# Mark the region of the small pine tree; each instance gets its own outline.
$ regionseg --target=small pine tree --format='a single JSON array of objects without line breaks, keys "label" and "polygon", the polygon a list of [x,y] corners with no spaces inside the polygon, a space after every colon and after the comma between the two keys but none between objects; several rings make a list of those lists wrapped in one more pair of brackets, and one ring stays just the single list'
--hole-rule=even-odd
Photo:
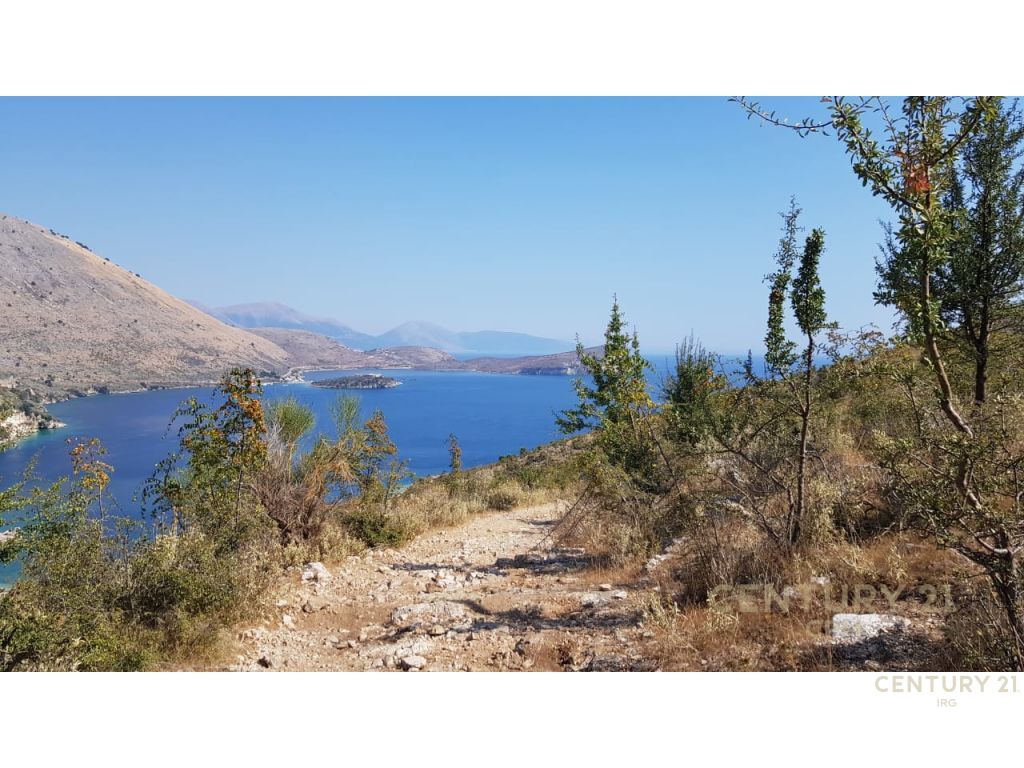
[{"label": "small pine tree", "polygon": [[661,454],[651,421],[655,406],[648,389],[645,373],[653,367],[640,353],[637,333],[627,333],[617,297],[613,301],[610,319],[606,329],[602,354],[588,354],[581,343],[577,342],[577,355],[593,381],[593,387],[581,378],[574,382],[579,404],[555,417],[560,430],[567,435],[592,428],[597,433],[598,445],[606,458],[612,465],[624,471],[640,488],[650,491],[659,488],[664,478],[659,476],[656,467]]},{"label": "small pine tree", "polygon": [[699,450],[701,444],[713,431],[715,419],[713,399],[728,386],[728,378],[715,370],[719,363],[718,357],[704,347],[700,341],[692,335],[677,346],[674,371],[668,375],[663,386],[663,392],[667,407],[668,436],[679,446],[689,453]]},{"label": "small pine tree", "polygon": [[[823,332],[836,326],[829,323],[825,309],[825,294],[820,282],[818,270],[824,247],[824,231],[815,228],[806,239],[802,251],[797,248],[800,209],[792,199],[789,208],[783,215],[783,234],[775,257],[778,268],[765,279],[770,283],[765,362],[768,378],[787,384],[780,390],[769,388],[764,391],[774,397],[783,396],[785,409],[793,411],[799,419],[799,437],[796,453],[796,490],[790,493],[786,540],[792,546],[799,537],[806,506],[807,466],[810,453],[810,441],[814,407],[815,357],[821,346],[820,337]],[[787,302],[803,339],[801,346],[788,338],[785,329],[785,312]],[[757,383],[749,356],[745,367],[748,381]]]},{"label": "small pine tree", "polygon": [[576,352],[580,362],[593,380],[593,388],[580,378],[574,383],[580,405],[565,411],[555,418],[560,430],[566,434],[634,421],[640,413],[654,406],[648,392],[645,374],[652,366],[640,353],[638,337],[635,331],[631,334],[627,332],[618,302],[614,296],[609,322],[605,332],[602,354],[588,354],[578,339]]},{"label": "small pine tree", "polygon": [[449,469],[449,473],[444,477],[443,481],[448,491],[450,497],[455,498],[463,488],[464,480],[462,473],[462,450],[455,434],[451,433],[448,438],[448,449],[450,460]]},{"label": "small pine tree", "polygon": [[450,459],[450,471],[452,475],[458,475],[462,469],[462,450],[455,434],[451,433],[448,439],[448,448]]}]

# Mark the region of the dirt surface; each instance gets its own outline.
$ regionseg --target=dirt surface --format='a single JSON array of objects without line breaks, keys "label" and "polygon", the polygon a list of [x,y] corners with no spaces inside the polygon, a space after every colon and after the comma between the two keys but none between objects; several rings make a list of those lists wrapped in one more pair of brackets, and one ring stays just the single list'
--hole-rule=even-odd
[{"label": "dirt surface", "polygon": [[651,670],[656,666],[643,652],[653,634],[642,627],[642,594],[649,586],[615,580],[615,573],[594,568],[583,550],[554,547],[547,535],[561,514],[555,504],[482,515],[461,528],[427,534],[401,549],[371,552],[326,566],[327,574],[308,567],[293,572],[263,623],[239,631],[235,670],[401,670],[460,671],[489,670]]},{"label": "dirt surface", "polygon": [[[262,619],[239,628],[222,669],[237,671],[485,671],[822,670],[870,671],[934,669],[935,647],[941,640],[941,617],[920,610],[912,600],[898,603],[899,627],[843,639],[824,632],[791,631],[808,623],[811,614],[796,613],[791,617],[754,615],[751,628],[737,624],[715,631],[709,645],[705,626],[712,616],[705,610],[696,625],[679,619],[666,622],[657,610],[671,594],[672,583],[663,577],[674,569],[674,547],[634,569],[608,570],[582,549],[557,546],[550,534],[564,510],[558,503],[480,515],[461,527],[428,533],[400,549],[371,551],[337,563],[311,564],[288,573]],[[866,615],[862,621],[891,621],[892,617]]]}]

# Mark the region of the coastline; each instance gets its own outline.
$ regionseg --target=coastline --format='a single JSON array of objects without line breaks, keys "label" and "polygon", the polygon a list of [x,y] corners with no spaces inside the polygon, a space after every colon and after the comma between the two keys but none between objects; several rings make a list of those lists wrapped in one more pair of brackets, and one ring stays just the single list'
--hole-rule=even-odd
[{"label": "coastline", "polygon": [[[5,382],[19,397],[40,409],[39,414],[28,414],[16,411],[0,421],[0,429],[6,428],[10,433],[4,442],[9,448],[42,431],[63,428],[67,426],[50,415],[44,406],[59,402],[98,395],[128,394],[162,390],[184,389],[217,385],[217,379],[200,379],[198,380],[161,382],[143,386],[123,387],[115,383],[92,385],[85,387],[39,393],[30,385],[20,391],[11,380]],[[489,365],[496,358],[478,358],[485,365],[472,365],[474,360],[447,363],[377,367],[376,370],[451,373],[474,373],[525,376],[550,375],[564,376],[579,375],[573,367],[539,367],[535,366],[509,367],[509,363],[515,361],[534,362],[536,358],[523,357],[519,358],[502,358],[498,369]],[[335,365],[327,366],[292,366],[279,376],[260,377],[265,386],[293,383],[311,384],[303,375],[312,372],[347,371],[365,370],[363,366],[356,367]],[[30,397],[24,396],[26,390]]]}]

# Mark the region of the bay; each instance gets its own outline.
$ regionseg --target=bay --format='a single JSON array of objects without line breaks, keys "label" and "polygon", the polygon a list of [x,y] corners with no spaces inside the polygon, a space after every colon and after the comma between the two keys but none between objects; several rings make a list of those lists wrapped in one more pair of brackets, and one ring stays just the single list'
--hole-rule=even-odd
[{"label": "bay", "polygon": [[[559,438],[554,413],[576,404],[571,377],[449,372],[352,370],[307,372],[306,380],[373,373],[397,378],[402,384],[396,388],[342,392],[301,383],[267,384],[264,397],[267,401],[293,396],[310,406],[317,417],[316,431],[334,435],[330,407],[342,393],[358,397],[363,420],[380,408],[402,459],[407,460],[411,471],[421,477],[448,470],[448,435],[455,434],[462,448],[464,466],[472,468]],[[98,438],[108,452],[105,458],[114,468],[109,489],[124,513],[136,517],[141,509],[135,498],[157,464],[177,447],[177,427],[168,427],[172,415],[180,403],[191,396],[213,403],[214,387],[203,387],[84,397],[53,404],[48,410],[67,427],[39,434],[0,454],[0,488],[15,482],[32,463],[40,482],[51,482],[71,473],[68,439]],[[12,581],[16,567],[0,565],[0,585]]]}]

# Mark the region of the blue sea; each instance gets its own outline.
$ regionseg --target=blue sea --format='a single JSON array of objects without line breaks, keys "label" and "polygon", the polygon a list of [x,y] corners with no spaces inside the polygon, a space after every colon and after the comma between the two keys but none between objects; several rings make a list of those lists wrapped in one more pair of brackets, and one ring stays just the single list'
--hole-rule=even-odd
[{"label": "blue sea", "polygon": [[[308,380],[361,373],[377,373],[398,379],[402,385],[390,389],[349,391],[360,399],[362,416],[367,419],[376,408],[383,412],[392,438],[412,472],[422,477],[448,470],[448,435],[455,434],[462,448],[464,467],[478,466],[496,461],[499,457],[535,447],[559,438],[554,413],[576,404],[572,377],[486,374],[466,372],[368,371],[322,371],[305,374]],[[48,410],[68,427],[41,433],[0,454],[0,488],[14,483],[34,460],[36,473],[42,481],[53,481],[70,473],[67,439],[77,437],[98,438],[108,451],[106,459],[114,467],[109,490],[128,515],[140,506],[133,500],[158,463],[176,448],[176,427],[168,428],[171,416],[182,401],[192,396],[213,402],[213,386],[85,397],[54,404]],[[264,397],[269,401],[293,395],[314,409],[318,429],[333,435],[330,406],[342,392],[301,383],[266,385]],[[15,572],[14,566],[0,566],[0,585],[10,582]]]},{"label": "blue sea", "polygon": [[[555,425],[555,413],[577,404],[572,377],[488,374],[468,372],[429,372],[398,370],[314,371],[305,375],[309,381],[341,375],[376,373],[398,379],[402,385],[391,389],[348,391],[359,398],[363,418],[368,418],[376,408],[383,412],[392,438],[411,471],[420,477],[441,473],[448,469],[448,435],[455,434],[463,450],[463,463],[467,468],[494,462],[502,456],[536,447],[561,437]],[[98,438],[108,452],[105,458],[114,468],[109,489],[125,514],[140,514],[136,495],[157,464],[177,448],[177,427],[169,424],[172,414],[183,400],[193,396],[213,403],[213,386],[85,397],[54,404],[47,409],[68,427],[35,435],[0,455],[0,488],[15,483],[32,463],[39,482],[53,481],[71,473],[67,440],[74,438]],[[267,384],[264,396],[268,401],[293,396],[312,407],[317,418],[317,430],[334,435],[330,407],[341,392],[303,383]],[[650,356],[654,368],[649,375],[652,394],[656,394],[670,361],[669,355]],[[16,571],[15,566],[0,566],[0,587],[11,581]]]}]

